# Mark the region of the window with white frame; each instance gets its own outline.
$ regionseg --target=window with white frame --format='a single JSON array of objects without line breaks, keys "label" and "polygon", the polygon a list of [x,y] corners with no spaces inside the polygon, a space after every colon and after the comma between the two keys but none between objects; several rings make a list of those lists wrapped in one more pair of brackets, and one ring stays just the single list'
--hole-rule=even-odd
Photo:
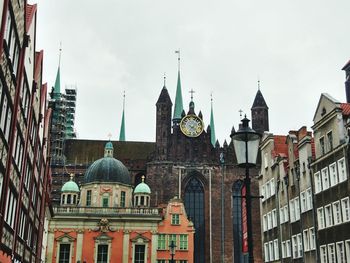
[{"label": "window with white frame", "polygon": [[270,181],[271,195],[271,196],[275,195],[275,186],[274,179],[273,177]]},{"label": "window with white frame", "polygon": [[286,257],[291,257],[291,247],[290,240],[286,240],[286,250],[287,254],[286,252]]},{"label": "window with white frame", "polygon": [[272,212],[272,225],[273,229],[275,227],[277,227],[277,214],[276,209],[273,209]]},{"label": "window with white frame", "polygon": [[302,214],[303,212],[307,211],[307,202],[306,195],[306,191],[304,191],[300,193],[301,209]]},{"label": "window with white frame", "polygon": [[314,250],[316,248],[315,231],[313,227],[309,229],[309,234],[310,238],[309,236],[310,244],[310,250]]},{"label": "window with white frame", "polygon": [[324,211],[323,207],[321,207],[317,209],[318,226],[319,229],[321,229],[325,228]]},{"label": "window with white frame", "polygon": [[267,224],[268,222],[267,227],[269,229],[273,228],[272,227],[272,224],[271,213],[272,212],[267,213]]},{"label": "window with white frame", "polygon": [[297,197],[294,199],[295,209],[295,219],[296,221],[300,220],[300,208],[299,197]]},{"label": "window with white frame", "polygon": [[311,187],[306,190],[307,206],[307,210],[311,210],[313,207],[312,198],[312,194]]},{"label": "window with white frame", "polygon": [[269,253],[270,261],[273,261],[274,259],[274,254],[273,241],[270,241],[269,244]]},{"label": "window with white frame", "polygon": [[284,214],[285,222],[288,222],[289,220],[288,207],[286,204],[284,207]]},{"label": "window with white frame", "polygon": [[280,224],[283,224],[285,221],[284,216],[284,212],[283,208],[281,208],[279,209],[280,213]]},{"label": "window with white frame", "polygon": [[347,197],[342,199],[341,198],[342,212],[342,218],[343,222],[347,222],[350,221],[350,212],[349,197]]},{"label": "window with white frame", "polygon": [[302,235],[301,234],[297,234],[298,250],[298,257],[302,257],[303,255],[302,239]]},{"label": "window with white frame", "polygon": [[286,242],[284,241],[282,241],[281,244],[282,258],[286,258]]},{"label": "window with white frame", "polygon": [[17,203],[17,199],[12,191],[10,190],[7,195],[7,208],[5,214],[5,220],[11,228],[14,228],[15,216]]},{"label": "window with white frame", "polygon": [[346,260],[347,263],[350,262],[350,240],[346,240],[345,243]]},{"label": "window with white frame", "polygon": [[303,230],[303,239],[304,247],[304,251],[309,251],[310,249],[309,233],[308,229],[304,229],[306,230]]},{"label": "window with white frame", "polygon": [[335,247],[333,242],[332,244],[328,244],[327,247],[328,245],[328,263],[336,263]]},{"label": "window with white frame", "polygon": [[267,227],[267,215],[265,215],[267,214],[263,215],[263,230],[264,232],[268,230]]},{"label": "window with white frame", "polygon": [[337,242],[336,245],[336,254],[337,262],[340,263],[344,263],[346,262],[345,259],[344,242]]},{"label": "window with white frame", "polygon": [[320,245],[320,255],[321,263],[328,263],[327,250],[327,249],[326,245],[322,245],[321,247]]},{"label": "window with white frame", "polygon": [[292,250],[293,254],[293,258],[298,258],[298,249],[297,236],[295,235],[293,236],[292,237],[292,246],[293,252]]},{"label": "window with white frame", "polygon": [[330,204],[324,207],[325,217],[325,227],[329,227],[333,225],[332,209]]},{"label": "window with white frame", "polygon": [[337,184],[338,183],[338,179],[336,163],[335,161],[334,163],[330,164],[329,167],[330,184],[331,187]]},{"label": "window with white frame", "polygon": [[322,191],[322,184],[320,172],[316,172],[314,175],[315,191],[315,193],[318,193]]},{"label": "window with white frame", "polygon": [[278,243],[278,239],[276,239],[272,242],[274,242],[274,260],[279,260],[279,250]]},{"label": "window with white frame", "polygon": [[323,190],[325,190],[329,188],[329,178],[328,167],[326,167],[322,169],[321,172],[322,178],[322,182]]},{"label": "window with white frame", "polygon": [[342,223],[341,210],[341,208],[340,201],[337,201],[332,203],[333,210],[334,224],[335,225]]},{"label": "window with white frame", "polygon": [[268,243],[264,243],[264,250],[265,262],[269,262],[269,248]]},{"label": "window with white frame", "polygon": [[293,222],[296,220],[295,217],[295,210],[294,203],[294,199],[292,200],[290,200],[290,221]]},{"label": "window with white frame", "polygon": [[344,157],[339,160],[338,161],[338,166],[339,178],[339,182],[342,182],[347,180],[347,176],[345,164],[345,159]]}]

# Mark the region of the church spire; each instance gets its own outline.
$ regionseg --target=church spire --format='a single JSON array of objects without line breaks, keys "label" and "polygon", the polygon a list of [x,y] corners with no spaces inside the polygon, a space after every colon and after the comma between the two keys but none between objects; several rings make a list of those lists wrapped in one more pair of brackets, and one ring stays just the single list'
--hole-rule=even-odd
[{"label": "church spire", "polygon": [[57,72],[56,77],[53,93],[54,93],[54,98],[59,98],[60,96],[61,89],[60,86],[60,64],[61,58],[62,46],[60,43],[59,54],[59,63]]},{"label": "church spire", "polygon": [[215,130],[214,120],[213,109],[213,102],[212,93],[211,96],[211,108],[210,125],[210,133],[211,131],[210,136],[211,144],[212,144],[214,148],[215,146],[216,141]]},{"label": "church spire", "polygon": [[174,122],[178,122],[181,118],[181,116],[183,109],[183,103],[181,86],[180,75],[180,50],[178,50],[174,52],[177,54],[178,54],[178,74],[177,85],[175,103],[174,109],[173,120]]},{"label": "church spire", "polygon": [[119,141],[125,141],[125,92],[124,90],[123,97],[123,108],[122,119],[120,133],[119,137]]}]

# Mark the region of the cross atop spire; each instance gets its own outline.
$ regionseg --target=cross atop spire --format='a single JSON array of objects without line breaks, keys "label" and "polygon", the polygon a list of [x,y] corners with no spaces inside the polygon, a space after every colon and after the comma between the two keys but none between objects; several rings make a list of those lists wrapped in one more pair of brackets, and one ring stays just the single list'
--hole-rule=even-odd
[{"label": "cross atop spire", "polygon": [[193,101],[193,93],[194,93],[196,92],[192,89],[188,92],[191,93],[191,101]]},{"label": "cross atop spire", "polygon": [[109,132],[107,136],[110,142],[112,135],[111,133],[110,133]]},{"label": "cross atop spire", "polygon": [[240,115],[241,120],[242,119],[242,115],[243,111],[241,109],[238,111]]}]

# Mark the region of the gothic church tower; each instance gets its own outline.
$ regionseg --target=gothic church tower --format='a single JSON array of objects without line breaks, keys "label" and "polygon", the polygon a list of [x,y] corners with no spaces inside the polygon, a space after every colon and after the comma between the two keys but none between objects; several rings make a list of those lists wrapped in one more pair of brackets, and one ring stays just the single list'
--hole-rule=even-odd
[{"label": "gothic church tower", "polygon": [[268,111],[269,109],[260,90],[260,86],[257,92],[251,109],[252,127],[254,130],[262,134],[265,131],[269,131],[269,124]]}]

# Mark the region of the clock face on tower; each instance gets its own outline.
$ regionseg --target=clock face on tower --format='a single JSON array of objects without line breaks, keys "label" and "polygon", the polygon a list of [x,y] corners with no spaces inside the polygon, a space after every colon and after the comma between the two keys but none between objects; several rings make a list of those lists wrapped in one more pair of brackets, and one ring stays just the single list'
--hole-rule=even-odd
[{"label": "clock face on tower", "polygon": [[200,118],[195,115],[187,115],[181,120],[180,124],[180,128],[183,133],[184,134],[189,137],[197,137],[203,132],[204,126],[203,122]]}]

